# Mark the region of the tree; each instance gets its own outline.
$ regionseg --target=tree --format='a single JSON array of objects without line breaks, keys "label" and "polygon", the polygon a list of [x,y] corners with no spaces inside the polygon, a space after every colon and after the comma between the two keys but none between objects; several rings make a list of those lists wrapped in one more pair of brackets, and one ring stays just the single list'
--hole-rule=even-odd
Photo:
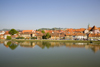
[{"label": "tree", "polygon": [[8,32],[12,35],[13,35],[19,32],[14,29],[12,29]]},{"label": "tree", "polygon": [[41,31],[44,35],[45,31],[44,30]]},{"label": "tree", "polygon": [[11,36],[7,36],[7,40],[10,40],[11,38]]},{"label": "tree", "polygon": [[48,33],[46,35],[47,40],[49,38],[50,38],[51,35]]}]

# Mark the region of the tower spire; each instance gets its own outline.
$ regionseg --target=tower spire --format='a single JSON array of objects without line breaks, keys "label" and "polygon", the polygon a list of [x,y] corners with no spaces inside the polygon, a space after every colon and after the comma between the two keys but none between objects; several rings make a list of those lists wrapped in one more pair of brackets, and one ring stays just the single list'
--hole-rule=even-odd
[{"label": "tower spire", "polygon": [[88,30],[90,28],[90,24],[88,24]]}]

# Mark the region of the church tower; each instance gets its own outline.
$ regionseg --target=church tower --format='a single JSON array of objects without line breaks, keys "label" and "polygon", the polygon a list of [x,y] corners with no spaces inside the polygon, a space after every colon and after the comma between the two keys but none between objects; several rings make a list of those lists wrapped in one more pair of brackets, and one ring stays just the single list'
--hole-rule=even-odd
[{"label": "church tower", "polygon": [[90,24],[88,24],[88,30],[90,28]]}]

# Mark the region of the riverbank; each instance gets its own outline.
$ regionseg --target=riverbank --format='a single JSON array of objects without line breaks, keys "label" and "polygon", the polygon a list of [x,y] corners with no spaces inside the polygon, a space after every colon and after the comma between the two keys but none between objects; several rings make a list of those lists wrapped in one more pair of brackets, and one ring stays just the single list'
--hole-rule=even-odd
[{"label": "riverbank", "polygon": [[1,41],[31,41],[35,42],[40,41],[53,42],[62,42],[75,43],[95,43],[100,44],[100,41],[90,41],[78,40],[30,40],[18,39],[14,39],[10,40],[0,40]]}]

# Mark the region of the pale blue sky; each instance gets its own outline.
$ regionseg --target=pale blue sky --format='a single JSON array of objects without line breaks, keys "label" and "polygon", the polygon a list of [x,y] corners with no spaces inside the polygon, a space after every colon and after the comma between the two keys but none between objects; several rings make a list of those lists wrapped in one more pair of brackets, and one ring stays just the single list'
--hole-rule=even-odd
[{"label": "pale blue sky", "polygon": [[97,25],[95,26],[100,27],[100,0],[0,0],[0,29],[6,28],[11,29],[11,28],[20,29],[32,29],[45,28],[59,27],[64,28],[87,28],[87,25],[90,24],[90,26]]}]

